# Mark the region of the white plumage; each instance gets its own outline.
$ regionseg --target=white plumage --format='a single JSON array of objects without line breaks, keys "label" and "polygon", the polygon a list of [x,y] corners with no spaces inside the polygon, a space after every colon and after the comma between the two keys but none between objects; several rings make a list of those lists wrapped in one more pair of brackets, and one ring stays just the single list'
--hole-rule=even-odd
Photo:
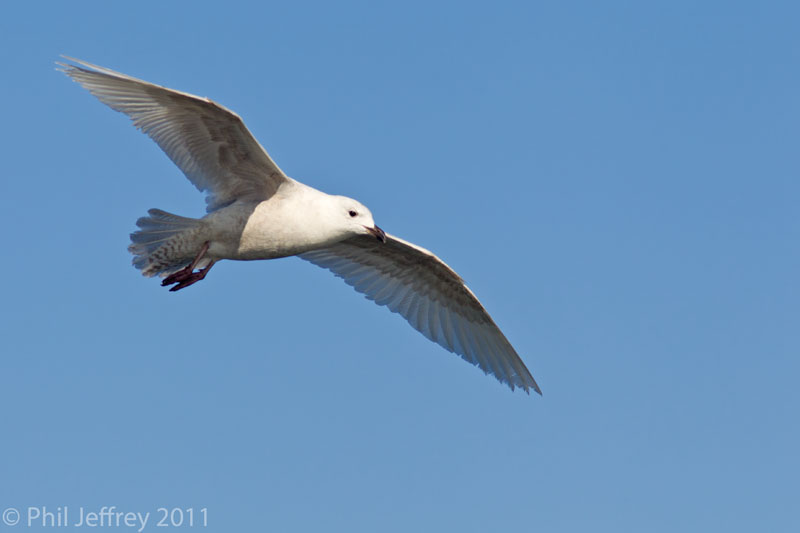
[{"label": "white plumage", "polygon": [[131,117],[135,126],[152,138],[198,189],[206,193],[208,215],[200,219],[182,217],[154,209],[136,222],[140,229],[131,235],[133,263],[146,276],[161,275],[176,291],[203,279],[215,262],[222,259],[242,260],[269,259],[294,255],[329,270],[370,299],[400,315],[425,336],[509,385],[542,394],[533,377],[494,321],[456,272],[429,251],[386,233],[376,226],[369,210],[354,199],[328,195],[287,177],[250,133],[239,116],[211,100],[151,84],[102,67],[69,58],[78,65],[60,63],[65,73],[110,107]]}]

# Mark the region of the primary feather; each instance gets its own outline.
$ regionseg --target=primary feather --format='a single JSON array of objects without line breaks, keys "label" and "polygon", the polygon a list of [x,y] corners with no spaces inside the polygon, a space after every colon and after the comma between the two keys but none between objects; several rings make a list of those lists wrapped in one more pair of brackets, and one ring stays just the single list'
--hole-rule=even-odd
[{"label": "primary feather", "polygon": [[136,127],[152,138],[198,189],[207,193],[207,208],[209,212],[238,200],[263,200],[274,194],[280,184],[288,179],[248,130],[239,116],[232,111],[208,99],[163,87],[79,60],[67,58],[85,67],[61,63],[64,72],[108,106],[129,116]]},{"label": "primary feather", "polygon": [[365,236],[353,237],[330,247],[301,254],[301,258],[331,271],[368,298],[402,316],[416,329],[428,338],[492,375],[512,388],[519,387],[527,392],[532,389],[541,395],[539,387],[512,346],[473,293],[453,270],[430,251],[388,234],[385,244]]}]

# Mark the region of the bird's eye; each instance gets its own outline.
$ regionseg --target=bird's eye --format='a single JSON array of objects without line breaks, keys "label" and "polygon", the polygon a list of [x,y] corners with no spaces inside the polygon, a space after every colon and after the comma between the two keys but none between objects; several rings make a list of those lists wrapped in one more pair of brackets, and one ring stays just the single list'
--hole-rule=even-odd
[{"label": "bird's eye", "polygon": [[356,217],[358,213],[355,211],[350,209],[349,214],[352,217]]}]

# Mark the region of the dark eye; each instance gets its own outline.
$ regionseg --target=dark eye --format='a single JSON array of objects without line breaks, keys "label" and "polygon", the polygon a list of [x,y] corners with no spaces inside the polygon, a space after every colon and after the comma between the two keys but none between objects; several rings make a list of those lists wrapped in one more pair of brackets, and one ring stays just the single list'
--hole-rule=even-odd
[{"label": "dark eye", "polygon": [[349,214],[352,217],[356,217],[358,213],[355,211],[350,209]]}]

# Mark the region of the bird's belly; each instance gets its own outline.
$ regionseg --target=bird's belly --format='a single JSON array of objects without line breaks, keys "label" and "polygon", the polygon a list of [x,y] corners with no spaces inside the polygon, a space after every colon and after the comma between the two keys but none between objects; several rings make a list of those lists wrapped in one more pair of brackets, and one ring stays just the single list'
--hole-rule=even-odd
[{"label": "bird's belly", "polygon": [[308,220],[294,216],[294,211],[278,208],[271,202],[266,201],[254,206],[232,206],[207,217],[210,224],[211,233],[209,255],[222,259],[245,260],[271,259],[295,255],[319,248],[341,239],[334,235],[323,235],[313,229],[313,225]]},{"label": "bird's belly", "polygon": [[210,239],[209,255],[225,259],[240,260],[252,260],[271,259],[290,256],[305,252],[313,248],[313,246],[307,246],[301,243],[291,241],[285,233],[279,230],[271,232],[255,231],[246,227],[241,232],[234,234],[228,232],[215,238]]},{"label": "bird's belly", "polygon": [[287,244],[283,239],[260,235],[252,235],[240,241],[238,248],[230,255],[229,259],[240,260],[255,260],[272,259],[291,256],[308,251],[312,247],[300,246],[293,244]]}]

